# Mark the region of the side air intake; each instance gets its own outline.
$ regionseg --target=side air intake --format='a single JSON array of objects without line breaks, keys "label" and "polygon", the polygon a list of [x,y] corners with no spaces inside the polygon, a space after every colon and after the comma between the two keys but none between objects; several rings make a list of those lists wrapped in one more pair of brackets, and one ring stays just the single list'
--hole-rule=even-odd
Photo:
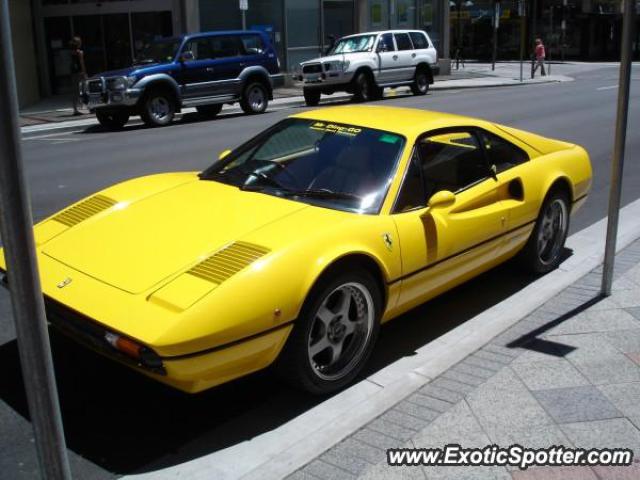
[{"label": "side air intake", "polygon": [[269,250],[263,247],[245,242],[236,242],[215,253],[205,260],[191,268],[187,273],[216,284],[220,284],[232,276],[245,268],[269,252]]},{"label": "side air intake", "polygon": [[101,195],[96,195],[65,210],[53,217],[54,220],[70,227],[76,225],[89,218],[115,205],[117,202],[111,198]]}]

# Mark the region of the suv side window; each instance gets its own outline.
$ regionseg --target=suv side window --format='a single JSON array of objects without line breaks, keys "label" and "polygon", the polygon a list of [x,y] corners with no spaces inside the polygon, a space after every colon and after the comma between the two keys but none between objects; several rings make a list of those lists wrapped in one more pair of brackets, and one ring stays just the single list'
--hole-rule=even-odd
[{"label": "suv side window", "polygon": [[378,43],[378,49],[379,51],[381,45],[385,45],[386,47],[386,51],[395,51],[395,47],[392,33],[385,33],[380,36]]},{"label": "suv side window", "polygon": [[489,169],[483,152],[476,136],[472,131],[464,130],[459,130],[429,136],[421,140],[416,146],[419,153],[423,168],[423,175],[427,199],[437,192],[443,190],[448,190],[454,193],[465,189],[489,177]]},{"label": "suv side window", "polygon": [[210,38],[200,38],[189,41],[184,50],[185,51],[191,51],[193,54],[193,60],[204,60],[213,58],[213,52],[211,47]]},{"label": "suv side window", "polygon": [[212,47],[214,58],[223,58],[239,56],[241,51],[241,44],[240,40],[237,36],[225,35],[218,36],[215,36],[210,39]]},{"label": "suv side window", "polygon": [[483,144],[489,163],[496,166],[496,172],[499,173],[529,160],[528,155],[523,150],[498,136],[485,131],[480,131],[480,138]]},{"label": "suv side window", "polygon": [[396,41],[397,45],[399,51],[408,50],[412,50],[413,46],[410,39],[408,34],[406,33],[396,33],[395,36]]},{"label": "suv side window", "polygon": [[253,55],[260,54],[264,52],[264,47],[262,39],[259,35],[253,34],[255,35],[242,35],[241,40],[243,47],[245,55]]},{"label": "suv side window", "polygon": [[422,32],[410,32],[409,34],[413,43],[415,49],[426,49],[430,46],[425,36]]}]

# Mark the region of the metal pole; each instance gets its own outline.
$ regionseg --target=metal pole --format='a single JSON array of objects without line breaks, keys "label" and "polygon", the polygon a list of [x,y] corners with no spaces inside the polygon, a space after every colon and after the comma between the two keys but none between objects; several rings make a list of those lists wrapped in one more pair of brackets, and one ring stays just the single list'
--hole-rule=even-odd
[{"label": "metal pole", "polygon": [[524,54],[526,37],[525,36],[525,30],[526,26],[525,22],[526,16],[525,18],[526,9],[525,0],[520,0],[519,3],[520,27],[520,82],[523,82],[523,74]]},{"label": "metal pole", "polygon": [[246,30],[246,11],[244,10],[242,10],[242,30]]},{"label": "metal pole", "polygon": [[628,113],[630,84],[632,60],[632,45],[636,18],[635,1],[626,0],[624,4],[622,42],[617,109],[616,128],[613,155],[606,241],[601,291],[602,296],[610,296],[613,277],[621,195]]},{"label": "metal pole", "polygon": [[493,25],[493,42],[492,48],[493,46],[492,55],[492,71],[496,70],[495,69],[495,65],[497,57],[497,50],[498,34],[500,11],[500,3],[498,0],[494,0]]},{"label": "metal pole", "polygon": [[4,66],[0,71],[0,164],[0,224],[9,279],[10,291],[23,376],[42,477],[46,479],[63,480],[71,478],[59,406],[44,308],[37,267],[31,215],[23,172],[17,119],[18,115],[17,97],[10,30],[8,4],[7,0],[0,0],[0,65]]}]

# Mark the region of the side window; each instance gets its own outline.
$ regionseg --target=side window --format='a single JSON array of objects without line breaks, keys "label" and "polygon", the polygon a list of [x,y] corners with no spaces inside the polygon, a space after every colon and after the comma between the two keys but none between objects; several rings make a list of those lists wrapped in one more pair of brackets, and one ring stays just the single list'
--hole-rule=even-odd
[{"label": "side window", "polygon": [[393,39],[393,34],[391,33],[386,33],[381,35],[378,44],[378,51],[382,50],[380,49],[383,44],[385,47],[385,51],[395,51],[395,47]]},{"label": "side window", "polygon": [[222,58],[240,56],[240,42],[238,37],[226,35],[224,36],[215,36],[210,39],[212,47],[214,58]]},{"label": "side window", "polygon": [[454,192],[460,191],[489,176],[489,169],[475,134],[468,131],[456,131],[429,136],[418,143],[418,149],[423,167],[423,174],[427,199],[440,190],[448,190]]},{"label": "side window", "polygon": [[395,204],[394,213],[400,213],[426,206],[426,193],[421,171],[421,162],[416,150],[412,157]]},{"label": "side window", "polygon": [[481,130],[480,135],[488,160],[489,164],[495,165],[498,173],[506,170],[529,160],[528,155],[523,150],[498,136]]},{"label": "side window", "polygon": [[194,60],[204,60],[213,58],[213,54],[209,38],[200,38],[190,41],[185,47],[184,51],[191,51],[193,54]]},{"label": "side window", "polygon": [[241,40],[245,56],[246,55],[253,55],[260,54],[264,52],[264,47],[262,39],[259,35],[242,35]]},{"label": "side window", "polygon": [[413,46],[410,39],[408,34],[406,33],[399,33],[395,34],[395,36],[396,41],[397,45],[399,51],[408,50],[412,50]]},{"label": "side window", "polygon": [[410,32],[409,34],[413,43],[415,49],[427,49],[429,46],[428,42],[424,34],[420,32]]}]

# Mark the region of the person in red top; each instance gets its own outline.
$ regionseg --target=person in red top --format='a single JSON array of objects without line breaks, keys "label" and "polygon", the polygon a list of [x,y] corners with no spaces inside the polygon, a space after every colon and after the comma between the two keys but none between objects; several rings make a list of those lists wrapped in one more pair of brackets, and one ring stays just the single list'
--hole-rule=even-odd
[{"label": "person in red top", "polygon": [[541,75],[546,76],[545,68],[544,63],[546,55],[544,45],[541,39],[537,38],[535,41],[536,46],[535,47],[535,64],[534,68],[532,72],[532,79],[539,66],[541,68]]}]

